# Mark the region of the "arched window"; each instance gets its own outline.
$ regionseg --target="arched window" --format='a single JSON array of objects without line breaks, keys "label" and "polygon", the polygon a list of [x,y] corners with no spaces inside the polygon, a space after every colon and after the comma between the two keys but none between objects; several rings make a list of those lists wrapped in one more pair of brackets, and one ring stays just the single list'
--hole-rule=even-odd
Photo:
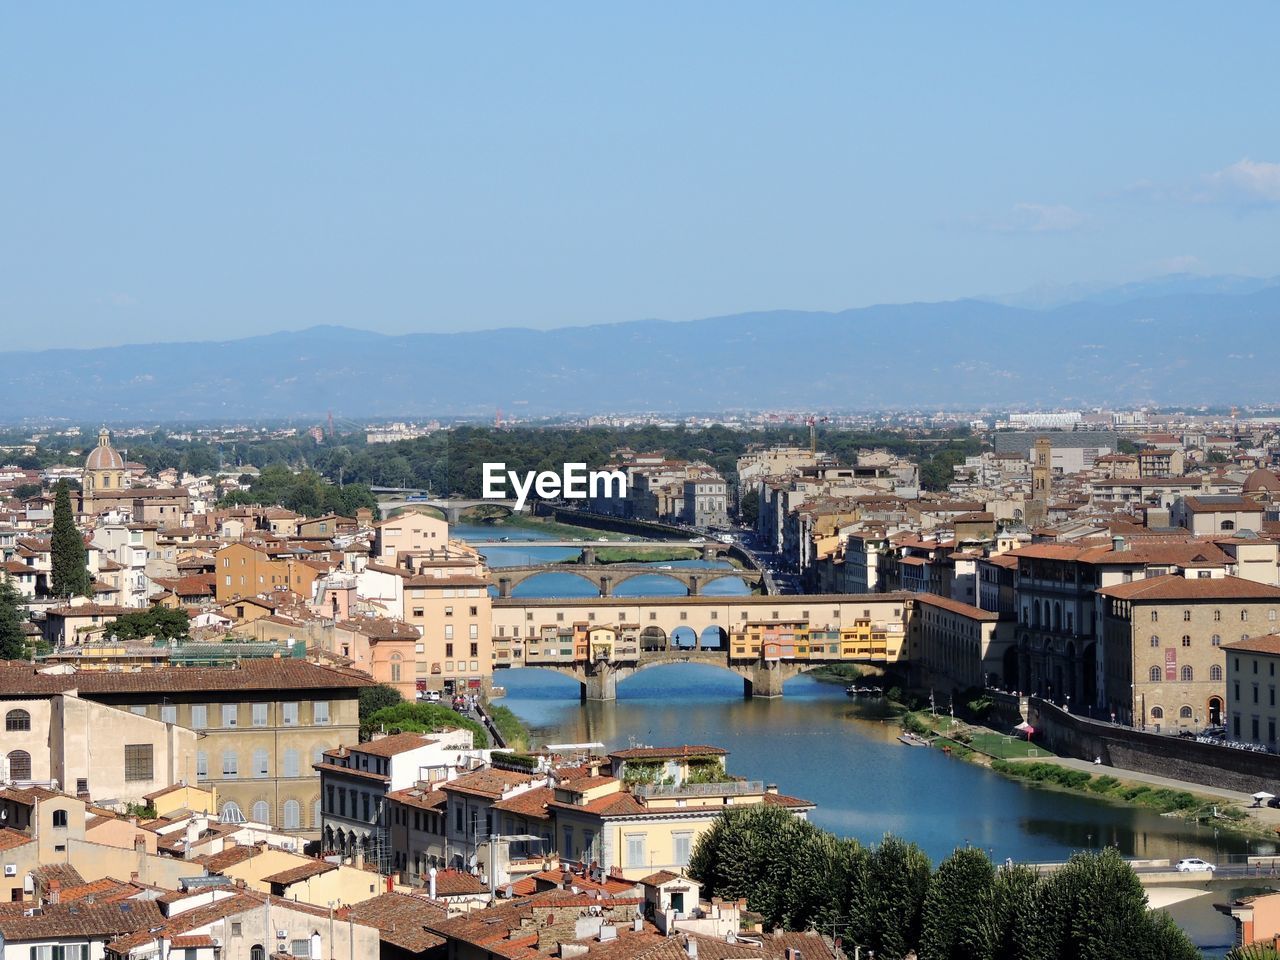
[{"label": "arched window", "polygon": [[1193,668],[1189,665],[1185,665],[1181,667],[1180,676],[1182,682],[1191,682],[1193,679]]},{"label": "arched window", "polygon": [[1151,612],[1150,617],[1151,622],[1158,622],[1158,611],[1153,609]]},{"label": "arched window", "polygon": [[265,951],[263,946],[254,944],[250,951],[250,960],[265,960]]},{"label": "arched window", "polygon": [[1191,719],[1193,715],[1192,707],[1185,705],[1180,708],[1179,713],[1180,718],[1185,719]]},{"label": "arched window", "polygon": [[1221,645],[1221,638],[1219,634],[1214,634],[1211,639],[1211,646],[1217,647]]},{"label": "arched window", "polygon": [[283,828],[287,830],[296,830],[301,828],[301,808],[299,802],[293,799],[285,801],[283,809]]},{"label": "arched window", "polygon": [[7,755],[9,763],[9,778],[14,781],[28,781],[32,779],[32,767],[30,754],[22,750],[14,750]]},{"label": "arched window", "polygon": [[1243,623],[1248,621],[1248,610],[1243,608],[1240,612],[1240,619]]},{"label": "arched window", "polygon": [[1152,666],[1149,671],[1149,680],[1152,682],[1159,682],[1161,679],[1161,669],[1157,666]]},{"label": "arched window", "polygon": [[1182,635],[1182,646],[1190,648],[1191,644],[1191,637],[1188,635]]},{"label": "arched window", "polygon": [[1222,667],[1216,663],[1210,666],[1210,681],[1220,682],[1223,677]]},{"label": "arched window", "polygon": [[259,800],[254,803],[251,809],[252,813],[251,819],[259,823],[270,824],[271,820],[270,807],[267,801],[263,800]]},{"label": "arched window", "polygon": [[225,823],[243,823],[245,819],[243,814],[237,803],[233,801],[227,801],[223,806],[221,810],[221,820]]},{"label": "arched window", "polygon": [[1152,635],[1150,638],[1150,646],[1155,648],[1160,646],[1160,641],[1158,635]]},{"label": "arched window", "polygon": [[1229,519],[1222,520],[1219,528],[1223,531],[1230,531],[1235,529],[1235,522]]},{"label": "arched window", "polygon": [[68,824],[68,818],[67,811],[62,809],[53,810],[52,819],[52,826],[55,828],[66,828]]},{"label": "arched window", "polygon": [[401,679],[401,656],[397,653],[391,655],[391,682],[399,682]]},{"label": "arched window", "polygon": [[30,715],[26,710],[20,709],[14,709],[7,712],[5,720],[5,731],[12,732],[30,731],[31,727],[31,722]]},{"label": "arched window", "polygon": [[1163,709],[1159,706],[1153,706],[1151,709],[1151,717],[1156,720],[1163,719]]}]

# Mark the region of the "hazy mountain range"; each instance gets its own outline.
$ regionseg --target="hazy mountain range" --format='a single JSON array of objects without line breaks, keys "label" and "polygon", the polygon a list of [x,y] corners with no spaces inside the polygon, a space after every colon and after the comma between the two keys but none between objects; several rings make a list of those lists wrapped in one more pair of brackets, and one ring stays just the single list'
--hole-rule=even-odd
[{"label": "hazy mountain range", "polygon": [[678,322],[650,320],[545,331],[505,329],[469,333],[389,335],[331,326],[225,341],[0,353],[6,375],[0,387],[0,419],[47,416],[103,421],[257,418],[323,415],[327,410],[343,418],[485,414],[500,408],[515,416],[572,412],[699,411],[775,408],[834,410],[1032,405],[1244,403],[1278,399],[1274,382],[1280,363],[1280,284],[1277,279],[1175,276],[1091,292],[1073,302],[1042,309],[978,299],[874,306],[837,312],[769,311]]}]

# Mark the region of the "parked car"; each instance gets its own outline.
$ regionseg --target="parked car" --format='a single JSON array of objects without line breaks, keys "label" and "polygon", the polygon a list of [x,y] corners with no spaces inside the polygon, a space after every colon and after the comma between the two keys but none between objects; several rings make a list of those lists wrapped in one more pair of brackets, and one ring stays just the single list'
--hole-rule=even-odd
[{"label": "parked car", "polygon": [[1178,872],[1214,872],[1215,866],[1199,858],[1185,858],[1176,862],[1175,869]]},{"label": "parked car", "polygon": [[441,693],[437,690],[429,690],[419,692],[418,699],[425,702],[434,703],[440,702],[441,698]]}]

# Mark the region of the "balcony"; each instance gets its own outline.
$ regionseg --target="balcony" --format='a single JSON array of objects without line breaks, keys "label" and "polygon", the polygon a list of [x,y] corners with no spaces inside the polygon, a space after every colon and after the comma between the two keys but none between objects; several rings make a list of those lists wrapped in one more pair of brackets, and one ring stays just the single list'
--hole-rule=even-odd
[{"label": "balcony", "polygon": [[635,796],[645,798],[695,798],[752,795],[764,793],[764,781],[746,781],[732,780],[716,783],[706,783],[669,785],[636,784],[631,789]]}]

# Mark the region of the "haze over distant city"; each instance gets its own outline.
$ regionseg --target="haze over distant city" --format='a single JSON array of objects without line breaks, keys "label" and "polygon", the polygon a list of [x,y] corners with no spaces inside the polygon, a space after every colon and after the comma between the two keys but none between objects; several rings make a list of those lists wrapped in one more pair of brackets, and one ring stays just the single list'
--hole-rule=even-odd
[{"label": "haze over distant city", "polygon": [[630,9],[581,3],[483,10],[462,5],[363,7],[244,3],[203,8],[159,5],[85,6],[70,16],[43,5],[8,5],[0,14],[0,104],[6,117],[0,237],[4,350],[230,338],[328,323],[392,334],[558,327],[654,318],[683,320],[770,309],[817,310],[984,295],[1020,306],[1056,306],[1108,285],[1172,274],[1269,277],[1279,273],[1280,131],[1273,117],[1275,5],[1138,3],[1106,8],[1105,29],[1078,9],[1006,4],[981,8],[715,3]]}]

